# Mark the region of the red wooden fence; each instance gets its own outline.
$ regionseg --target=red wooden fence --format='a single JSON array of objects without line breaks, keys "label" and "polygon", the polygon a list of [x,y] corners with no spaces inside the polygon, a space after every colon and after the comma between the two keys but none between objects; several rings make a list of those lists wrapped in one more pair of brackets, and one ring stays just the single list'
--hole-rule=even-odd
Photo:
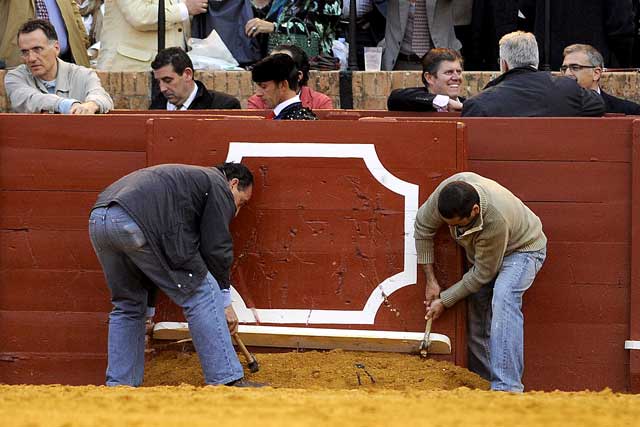
[{"label": "red wooden fence", "polygon": [[[182,114],[179,127],[174,120],[154,119],[145,126],[146,116],[111,115],[103,117],[84,117],[0,115],[0,383],[101,383],[103,379],[108,294],[85,231],[88,211],[98,192],[114,179],[148,164],[171,161],[205,164],[224,160],[226,153],[215,141],[256,142],[375,143],[383,166],[405,181],[420,183],[420,204],[427,198],[429,189],[464,162],[461,149],[428,156],[451,132],[423,123],[382,123],[332,122],[299,124],[258,121],[231,121],[196,120]],[[638,123],[629,118],[598,119],[456,119],[466,125],[469,169],[499,181],[528,203],[541,218],[549,240],[548,259],[535,284],[525,297],[526,384],[529,389],[602,389],[640,391],[640,351],[624,349],[624,340],[640,340],[640,272],[633,260],[639,256],[640,154],[636,147]],[[310,301],[317,308],[337,308],[369,293],[352,291],[357,281],[346,275],[339,295],[330,287],[302,291],[294,285],[307,273],[317,275],[319,283],[335,280],[327,271],[305,267],[309,257],[329,260],[333,249],[359,247],[370,259],[367,265],[348,259],[345,272],[356,268],[387,274],[398,271],[401,263],[378,258],[389,252],[375,250],[367,240],[371,238],[362,215],[375,213],[376,197],[370,198],[368,207],[353,189],[359,186],[379,198],[390,230],[398,229],[401,196],[383,196],[385,189],[365,174],[362,162],[345,158],[327,165],[317,159],[297,160],[293,168],[282,160],[247,157],[247,161],[258,173],[256,198],[234,226],[238,254],[244,254],[235,272],[240,294],[251,295],[253,305],[302,307]],[[400,320],[386,306],[379,310],[375,325],[387,329],[421,330],[419,310],[409,310],[420,297],[420,285],[400,289],[389,300],[402,311]],[[332,209],[337,214],[339,204],[322,185],[339,187],[341,202],[358,207],[351,215],[354,228],[335,224],[333,246],[322,223]],[[278,281],[285,270],[275,263],[294,248],[305,256],[289,263],[296,266],[284,277],[292,284],[284,288],[264,285],[274,272]],[[460,308],[437,330],[453,337],[458,357],[462,354],[460,329],[464,317]],[[319,218],[316,229],[296,215],[292,202]],[[455,261],[439,265],[443,283],[454,281]],[[179,315],[171,304],[161,304],[159,318]],[[452,260],[450,242],[443,236],[444,251],[437,259]],[[295,238],[287,235],[287,227],[273,228],[280,220],[293,225]],[[355,176],[351,182],[339,181],[346,173]],[[248,230],[261,230],[259,242]],[[380,242],[397,232],[380,233]],[[355,236],[363,238],[358,246],[349,238]],[[261,284],[249,290],[244,281]],[[435,165],[438,172],[430,177],[428,170]],[[422,164],[426,175],[418,177]]]}]

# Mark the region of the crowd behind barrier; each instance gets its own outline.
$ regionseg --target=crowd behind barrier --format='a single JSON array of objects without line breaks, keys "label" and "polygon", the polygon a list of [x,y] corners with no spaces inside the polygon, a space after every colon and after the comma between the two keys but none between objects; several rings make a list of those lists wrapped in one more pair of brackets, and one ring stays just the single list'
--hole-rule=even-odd
[{"label": "crowd behind barrier", "polygon": [[[165,47],[187,47],[190,36],[205,40],[214,30],[238,65],[245,67],[267,55],[270,47],[290,41],[306,47],[311,56],[320,55],[313,62],[316,69],[324,70],[347,66],[348,59],[345,41],[355,43],[358,69],[364,69],[363,47],[383,46],[382,70],[399,70],[416,69],[420,57],[431,48],[451,48],[462,51],[469,70],[497,70],[497,42],[504,35],[515,30],[532,31],[538,40],[542,66],[556,70],[561,64],[562,49],[571,43],[587,43],[601,51],[608,67],[640,67],[640,0],[569,0],[550,3],[551,13],[546,13],[544,0],[441,0],[432,2],[395,0],[355,0],[356,10],[350,11],[350,0],[241,0],[230,2],[218,0],[165,0]],[[89,59],[102,70],[134,71],[147,68],[157,47],[158,2],[131,0],[127,2],[91,0],[5,0],[0,5],[0,60],[10,67],[20,63],[15,47],[14,33],[25,20],[35,17],[50,20],[62,35],[62,57],[87,66]],[[89,48],[89,57],[79,50]],[[354,18],[356,23],[351,28],[350,20]],[[104,55],[96,55],[102,47]]]},{"label": "crowd behind barrier", "polygon": [[[387,96],[395,89],[422,85],[420,71],[372,72],[355,72],[350,75],[349,92],[341,94],[340,87],[341,73],[311,71],[309,83],[310,87],[327,95],[334,101],[335,108],[344,108],[345,101],[351,101],[354,109],[387,110]],[[112,72],[98,71],[103,86],[113,99],[116,109],[147,110],[151,102],[151,87],[152,77],[150,72]],[[196,71],[195,77],[207,86],[234,96],[240,100],[242,108],[247,108],[247,99],[255,93],[250,72],[227,71],[211,72]],[[635,72],[604,73],[601,86],[609,93],[640,103],[640,74]],[[467,97],[478,93],[498,73],[465,71],[462,94]],[[10,112],[10,104],[4,86],[5,70],[0,70],[0,112]]]}]

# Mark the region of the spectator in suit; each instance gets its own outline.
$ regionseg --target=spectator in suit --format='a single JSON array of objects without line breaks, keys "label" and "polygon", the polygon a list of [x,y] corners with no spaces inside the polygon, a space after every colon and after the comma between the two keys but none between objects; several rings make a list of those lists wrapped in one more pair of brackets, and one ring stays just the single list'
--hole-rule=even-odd
[{"label": "spectator in suit", "polygon": [[192,61],[185,51],[179,47],[172,47],[159,51],[151,65],[153,70],[154,78],[158,81],[160,92],[152,101],[149,109],[165,109],[169,111],[182,110],[211,109],[240,109],[240,103],[238,99],[222,92],[209,91],[202,82],[194,79],[194,73]]},{"label": "spectator in suit", "polygon": [[465,99],[459,96],[462,84],[463,62],[462,56],[456,50],[445,48],[433,48],[422,59],[423,72],[422,77],[424,87],[397,89],[391,92],[387,102],[388,110],[393,111],[423,111],[452,112],[461,110]]},{"label": "spectator in suit", "polygon": [[[106,0],[102,31],[100,35],[101,48],[98,60],[97,68],[101,70],[114,71],[148,71],[151,62],[157,52],[158,0]],[[165,0],[166,23],[165,28],[165,47],[172,47],[176,46],[185,48],[189,29],[189,18],[207,11],[208,5],[207,0]]]},{"label": "spectator in suit", "polygon": [[[558,69],[562,62],[562,52],[564,47],[573,43],[590,44],[601,52],[607,64],[614,67],[630,67],[633,48],[634,29],[632,0],[557,0],[549,2],[550,8],[550,48],[551,56],[549,63],[552,69]],[[545,32],[545,0],[518,0],[520,9],[532,26],[534,34],[540,42],[541,52],[544,51],[543,41]]]},{"label": "spectator in suit", "polygon": [[60,58],[66,62],[88,67],[90,66],[87,50],[89,46],[89,41],[78,6],[75,0],[0,0],[0,60],[4,60],[8,68],[20,65],[22,62],[17,45],[16,35],[20,26],[28,20],[35,18],[47,20],[54,26],[57,35],[60,48]]},{"label": "spectator in suit", "polygon": [[[311,89],[308,85],[310,65],[307,54],[300,47],[293,45],[279,45],[270,54],[276,54],[281,53],[289,55],[294,61],[298,69],[299,81],[299,87],[298,94],[301,100],[302,106],[312,110],[319,109],[330,109],[334,108],[332,99],[324,94]],[[248,99],[248,109],[267,109],[268,107],[262,98],[255,94]]]},{"label": "spectator in suit", "polygon": [[605,92],[601,88],[599,84],[601,78],[604,71],[604,61],[600,52],[590,45],[580,44],[573,44],[565,48],[563,52],[563,63],[560,69],[564,75],[577,81],[579,85],[586,89],[590,89],[600,94],[605,104],[605,111],[608,113],[620,113],[630,115],[640,115],[640,104],[616,97]]},{"label": "spectator in suit", "polygon": [[58,58],[60,46],[54,26],[48,20],[34,19],[26,22],[18,29],[17,44],[24,64],[9,71],[5,77],[5,87],[13,111],[21,113],[37,113],[44,112],[68,114],[88,114],[105,113],[113,108],[113,102],[108,93],[104,90],[96,73],[91,69],[64,61]]},{"label": "spectator in suit", "polygon": [[389,0],[387,7],[387,16],[384,42],[381,42],[385,48],[382,58],[382,70],[418,70],[422,69],[421,58],[432,48],[448,48],[459,50],[462,46],[455,34],[454,27],[453,0]]},{"label": "spectator in suit", "polygon": [[262,99],[268,108],[274,109],[271,118],[275,120],[317,120],[316,115],[309,109],[303,106],[298,94],[299,78],[298,70],[293,59],[288,54],[275,54],[267,57],[255,64],[252,70],[252,80],[257,84],[256,95]]},{"label": "spectator in suit", "polygon": [[509,117],[547,117],[600,116],[605,112],[603,100],[596,92],[581,87],[570,78],[553,76],[548,72],[538,71],[539,53],[535,36],[530,33],[517,31],[503,36],[499,43],[500,66],[502,74],[487,85],[482,92],[466,100],[463,106],[462,116]]}]

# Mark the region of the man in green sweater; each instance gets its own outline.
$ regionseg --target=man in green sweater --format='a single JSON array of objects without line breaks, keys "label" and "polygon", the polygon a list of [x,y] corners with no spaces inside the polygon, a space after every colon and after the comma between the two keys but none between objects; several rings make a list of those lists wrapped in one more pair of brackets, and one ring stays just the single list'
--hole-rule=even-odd
[{"label": "man in green sweater", "polygon": [[[468,334],[469,368],[491,382],[491,390],[523,392],[522,377],[524,369],[522,295],[532,284],[546,257],[546,240],[540,219],[520,200],[497,182],[468,171],[451,176],[440,184],[418,211],[415,224],[415,236],[418,261],[423,267],[426,277],[426,292],[427,318],[437,319],[445,310],[464,298],[468,300]],[[434,237],[438,229],[446,223],[455,241],[465,249],[470,268],[459,281],[443,291],[434,275]]]}]

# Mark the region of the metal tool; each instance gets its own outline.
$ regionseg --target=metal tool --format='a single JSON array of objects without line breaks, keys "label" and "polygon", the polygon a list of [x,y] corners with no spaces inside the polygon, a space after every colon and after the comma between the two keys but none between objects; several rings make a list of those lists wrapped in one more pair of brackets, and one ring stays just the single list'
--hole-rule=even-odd
[{"label": "metal tool", "polygon": [[429,318],[426,324],[425,331],[423,339],[420,344],[419,350],[420,356],[425,359],[428,355],[428,349],[430,342],[430,335],[432,323],[433,318]]},{"label": "metal tool", "polygon": [[[353,365],[357,368],[362,370],[369,378],[372,384],[375,384],[376,382],[375,378],[367,371],[365,365],[361,363],[356,363]],[[358,371],[356,371],[357,381],[358,379],[358,385],[362,385],[361,383],[361,379],[360,375]]]},{"label": "metal tool", "polygon": [[244,355],[247,360],[247,366],[252,374],[259,371],[259,366],[258,362],[251,352],[247,349],[237,333],[234,333],[233,337],[241,351]]}]

